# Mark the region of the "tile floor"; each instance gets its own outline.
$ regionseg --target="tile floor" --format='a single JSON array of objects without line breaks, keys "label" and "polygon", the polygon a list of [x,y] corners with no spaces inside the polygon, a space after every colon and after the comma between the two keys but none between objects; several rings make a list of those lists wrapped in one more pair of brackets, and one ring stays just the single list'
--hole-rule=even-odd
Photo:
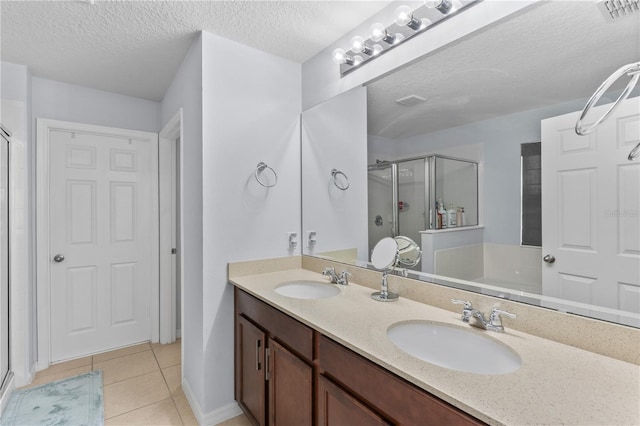
[{"label": "tile floor", "polygon": [[[37,373],[31,387],[99,369],[103,371],[105,425],[198,425],[181,387],[180,371],[181,367],[181,343],[178,339],[176,343],[165,345],[146,343],[58,364]],[[227,426],[241,426],[243,423],[232,423]]]}]

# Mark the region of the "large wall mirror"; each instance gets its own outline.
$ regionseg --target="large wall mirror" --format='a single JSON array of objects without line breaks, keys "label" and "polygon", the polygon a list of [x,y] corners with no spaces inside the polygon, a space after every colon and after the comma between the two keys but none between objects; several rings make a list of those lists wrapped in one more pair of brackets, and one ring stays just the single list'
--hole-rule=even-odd
[{"label": "large wall mirror", "polygon": [[[411,272],[413,278],[640,327],[640,160],[628,161],[627,156],[640,140],[640,95],[638,87],[609,119],[588,136],[577,136],[573,127],[588,98],[611,73],[625,64],[640,61],[640,21],[635,17],[606,19],[594,2],[540,2],[390,74],[305,111],[302,118],[303,253],[367,267],[371,248],[382,238],[402,234],[414,239],[423,249],[423,262]],[[604,96],[594,112],[602,111],[619,96],[629,80],[622,79]],[[341,190],[332,178],[331,170],[340,170],[350,185]]]}]

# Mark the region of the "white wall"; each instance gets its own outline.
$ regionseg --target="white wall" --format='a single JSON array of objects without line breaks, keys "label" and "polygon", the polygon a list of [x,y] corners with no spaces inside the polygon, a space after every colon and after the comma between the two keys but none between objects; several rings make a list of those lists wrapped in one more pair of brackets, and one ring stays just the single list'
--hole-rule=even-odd
[{"label": "white wall", "polygon": [[120,128],[153,132],[158,132],[160,128],[160,103],[118,94],[35,77],[32,80],[32,113],[34,118],[43,118]]},{"label": "white wall", "polygon": [[183,355],[182,361],[183,383],[187,395],[195,411],[204,405],[203,320],[203,243],[203,218],[202,199],[203,195],[202,156],[202,97],[202,38],[198,37],[194,42],[176,74],[161,103],[161,128],[183,107],[183,120],[182,124],[183,138],[180,142],[182,163],[181,176],[182,189],[181,193],[183,206],[182,219],[184,227],[182,231],[182,244],[183,278],[182,287],[183,307],[182,345]]},{"label": "white wall", "polygon": [[[286,232],[300,230],[300,127],[299,123],[301,91],[300,65],[209,33],[202,33],[203,73],[202,79],[203,101],[202,164],[203,198],[202,212],[203,224],[203,339],[204,412],[206,423],[212,423],[238,411],[233,394],[234,383],[233,366],[233,291],[227,280],[227,262],[301,254],[299,249],[287,250]],[[260,160],[274,168],[278,175],[278,185],[267,189],[259,185],[253,175]],[[184,333],[190,333],[191,324],[187,322]]]},{"label": "white wall", "polygon": [[[319,254],[329,251],[357,248],[358,260],[368,261],[367,230],[367,172],[366,155],[367,143],[366,88],[359,87],[303,112],[302,119],[302,212],[304,216],[302,245],[305,254]],[[333,183],[331,172],[334,168],[343,172],[348,176],[350,187],[344,191],[337,188]],[[307,247],[306,235],[309,230],[317,231],[317,244],[313,247]]]}]

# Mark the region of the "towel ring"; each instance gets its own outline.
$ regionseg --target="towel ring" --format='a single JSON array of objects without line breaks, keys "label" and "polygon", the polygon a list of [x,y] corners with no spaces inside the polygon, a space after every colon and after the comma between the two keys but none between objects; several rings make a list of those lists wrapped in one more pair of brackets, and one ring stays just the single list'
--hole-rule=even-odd
[{"label": "towel ring", "polygon": [[[334,169],[331,170],[331,177],[332,175],[334,185],[339,189],[344,191],[348,189],[350,185],[349,180],[345,173],[334,168]],[[341,183],[338,178],[338,175],[342,175],[345,183]]]},{"label": "towel ring", "polygon": [[[575,128],[576,133],[583,136],[589,134],[599,125],[608,118],[611,113],[616,109],[619,104],[627,98],[638,82],[640,78],[640,62],[625,65],[617,70],[609,77],[604,81],[588,101],[582,112],[580,117],[577,122]],[[597,121],[587,128],[583,128],[582,122],[590,110],[601,97],[610,87],[616,81],[625,74],[632,77],[628,84],[618,98],[613,104]]]},{"label": "towel ring", "polygon": [[[273,187],[277,184],[278,178],[277,174],[274,169],[263,162],[259,162],[257,165],[255,172],[255,177],[259,184],[267,188]],[[260,179],[259,174],[265,170],[266,169],[272,172],[274,177],[274,183],[270,184],[264,182]]]}]

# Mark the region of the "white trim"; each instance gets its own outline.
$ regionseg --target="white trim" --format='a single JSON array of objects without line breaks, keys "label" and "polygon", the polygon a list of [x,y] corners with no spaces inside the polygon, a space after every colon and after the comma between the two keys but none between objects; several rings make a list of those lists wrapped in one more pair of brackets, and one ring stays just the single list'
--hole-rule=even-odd
[{"label": "white trim", "polygon": [[[170,196],[164,196],[160,193],[159,201],[160,205],[160,228],[160,261],[159,265],[160,271],[160,291],[159,295],[160,313],[159,336],[160,343],[170,343],[176,340],[177,335],[176,330],[177,326],[176,315],[176,279],[175,274],[172,270],[176,265],[176,256],[169,253],[174,243],[180,255],[182,251],[182,241],[172,242],[174,232],[176,207],[181,208],[182,200],[172,200]],[[175,172],[176,140],[182,140],[182,108],[169,121],[159,133],[159,176],[160,190],[175,182],[176,178]],[[177,258],[180,262],[179,270],[183,272],[182,261],[182,256],[178,255]],[[177,149],[182,149],[182,143],[178,143]],[[182,236],[182,218],[179,227]],[[182,163],[177,172],[182,173]],[[167,229],[171,229],[170,233],[162,232]],[[183,283],[182,276],[179,282]],[[182,162],[182,154],[179,159]],[[178,192],[182,195],[182,189]]]},{"label": "white trim", "polygon": [[207,413],[203,413],[201,408],[195,397],[191,388],[187,380],[183,377],[182,384],[183,391],[191,407],[193,413],[199,425],[216,425],[230,419],[243,414],[243,412],[239,405],[235,402],[233,402]]},{"label": "white trim", "polygon": [[[47,119],[37,118],[36,160],[36,271],[37,315],[38,345],[37,371],[48,368],[51,362],[50,343],[50,296],[49,291],[50,285],[49,220],[49,135],[50,130],[59,130],[114,135],[131,138],[149,140],[152,144],[151,154],[157,159],[158,151],[158,135],[154,133],[69,122]],[[159,340],[159,304],[153,302],[159,300],[159,288],[157,284],[159,280],[158,257],[152,255],[151,276],[150,323],[150,339],[153,343]],[[158,196],[157,179],[152,184],[152,196],[154,205],[158,206]],[[151,215],[151,229],[158,229],[158,215]],[[151,233],[152,245],[157,249],[159,242],[158,233]],[[153,160],[151,170],[152,176],[157,174],[158,162]]]},{"label": "white trim", "polygon": [[8,373],[8,381],[4,390],[0,394],[0,416],[3,414],[5,409],[8,404],[15,389],[15,376],[11,370]]}]

